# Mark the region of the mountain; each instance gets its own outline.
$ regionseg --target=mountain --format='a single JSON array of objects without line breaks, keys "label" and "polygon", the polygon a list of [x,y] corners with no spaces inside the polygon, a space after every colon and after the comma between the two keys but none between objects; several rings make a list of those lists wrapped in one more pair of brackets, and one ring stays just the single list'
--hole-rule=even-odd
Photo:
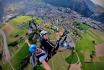
[{"label": "mountain", "polygon": [[[5,17],[7,19],[13,16],[18,15],[30,14],[38,16],[43,15],[44,15],[45,12],[46,14],[45,10],[51,9],[46,5],[50,5],[51,3],[51,7],[53,5],[58,8],[58,7],[69,8],[73,11],[73,10],[77,12],[79,15],[79,12],[82,16],[89,17],[98,21],[103,22],[104,22],[103,18],[104,16],[104,12],[103,8],[99,6],[94,4],[91,0],[0,0],[0,11],[1,9],[0,14],[0,21],[2,21],[2,18]],[[42,2],[44,1],[45,3]]]},{"label": "mountain", "polygon": [[104,22],[104,13],[102,13],[96,16],[91,16],[91,18],[98,20],[96,21]]},{"label": "mountain", "polygon": [[3,19],[2,17],[4,12],[3,4],[3,0],[0,0],[0,22],[2,22],[2,18]]},{"label": "mountain", "polygon": [[[60,0],[62,1],[58,0],[44,0],[45,2],[51,4],[55,6],[62,7],[67,7],[79,13],[84,16],[89,17],[98,21],[103,22],[104,22],[104,19],[97,19],[103,16],[104,18],[104,16],[99,14],[102,14],[104,12],[104,8],[102,8],[102,7],[95,4],[90,0]],[[97,16],[96,17],[96,15],[97,15]]]},{"label": "mountain", "polygon": [[36,4],[36,3],[42,1],[40,0],[0,0],[0,24],[4,21],[9,19],[7,18],[15,17],[13,16],[20,15],[24,15],[24,13],[29,12],[30,11],[31,13],[31,11],[35,12],[33,11]]}]

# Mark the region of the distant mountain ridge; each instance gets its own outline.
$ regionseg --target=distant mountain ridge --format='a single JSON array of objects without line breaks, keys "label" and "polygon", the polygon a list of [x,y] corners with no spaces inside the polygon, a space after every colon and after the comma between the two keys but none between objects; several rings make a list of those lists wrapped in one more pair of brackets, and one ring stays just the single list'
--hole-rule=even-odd
[{"label": "distant mountain ridge", "polygon": [[[23,14],[28,12],[29,13],[35,13],[35,10],[37,10],[37,7],[41,7],[44,5],[38,4],[36,7],[37,2],[41,2],[45,5],[46,5],[46,3],[53,5],[57,7],[64,7],[68,8],[66,7],[70,8],[70,9],[75,11],[79,13],[84,16],[93,18],[94,19],[101,22],[104,22],[104,12],[103,8],[99,6],[94,4],[91,0],[2,0],[0,2],[0,11],[1,9],[0,14],[0,19],[2,20],[3,17],[7,15],[8,15],[9,11],[8,13],[9,10],[8,9],[9,6],[14,6],[15,5],[16,6],[16,10],[15,13],[19,13]],[[13,11],[12,16],[14,13]],[[43,1],[45,2],[44,4]],[[43,14],[42,12],[41,14]]]},{"label": "distant mountain ridge", "polygon": [[[104,22],[104,19],[102,19],[104,16],[101,14],[104,13],[104,8],[101,7],[95,4],[90,0],[44,0],[45,2],[56,6],[66,7],[70,8],[75,11],[83,15],[83,16],[90,17],[98,21],[103,22]],[[97,13],[97,17],[96,15]],[[99,18],[99,19],[98,20],[98,18]],[[101,19],[100,20],[100,18],[101,18]]]}]

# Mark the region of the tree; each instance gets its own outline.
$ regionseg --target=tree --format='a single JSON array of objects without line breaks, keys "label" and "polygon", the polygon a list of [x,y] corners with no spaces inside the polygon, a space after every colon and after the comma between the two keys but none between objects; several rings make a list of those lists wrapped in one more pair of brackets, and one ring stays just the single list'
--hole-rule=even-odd
[{"label": "tree", "polygon": [[96,43],[93,39],[92,43],[95,45]]},{"label": "tree", "polygon": [[92,51],[90,55],[91,61],[93,62],[95,55],[96,57],[96,52],[94,51]]},{"label": "tree", "polygon": [[8,46],[12,46],[15,47],[18,43],[18,41],[15,41],[9,44],[8,45]]}]

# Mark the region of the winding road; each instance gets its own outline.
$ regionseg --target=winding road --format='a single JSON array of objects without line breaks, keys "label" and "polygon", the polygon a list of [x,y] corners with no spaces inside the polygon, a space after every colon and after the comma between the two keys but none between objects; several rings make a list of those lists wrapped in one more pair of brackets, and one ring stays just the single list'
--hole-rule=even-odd
[{"label": "winding road", "polygon": [[[76,50],[73,51],[75,52],[78,59],[79,60],[75,63],[70,65],[70,66],[69,70],[81,70],[81,65],[82,65],[80,60],[80,56],[79,58],[78,54]],[[74,47],[75,47],[75,44],[71,36],[69,34],[68,36],[70,41],[71,41],[70,45]]]}]

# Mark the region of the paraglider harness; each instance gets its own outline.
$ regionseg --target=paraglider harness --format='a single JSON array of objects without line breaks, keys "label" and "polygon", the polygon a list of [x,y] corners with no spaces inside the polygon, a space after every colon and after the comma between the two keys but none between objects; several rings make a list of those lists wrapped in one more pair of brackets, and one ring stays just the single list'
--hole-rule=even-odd
[{"label": "paraglider harness", "polygon": [[[63,39],[61,38],[64,38],[62,42],[61,42],[62,46],[67,37],[68,32],[69,33],[66,29],[63,34],[59,39],[59,40],[56,41],[56,44],[54,48],[53,46],[51,53],[47,55],[51,55],[51,57],[49,57],[47,56],[45,60],[48,62],[50,58],[51,60],[52,56],[54,56],[57,52],[58,49],[60,45],[60,41]],[[42,63],[40,63],[39,60],[40,57],[45,55],[45,53],[43,53],[39,55],[38,56],[34,55],[31,55],[30,59],[31,57],[33,61],[33,63],[36,65],[34,66],[39,65]],[[36,22],[35,24],[33,19],[32,21],[31,21],[33,25],[34,25],[36,29],[34,30],[37,31],[38,29],[38,28],[36,24]],[[30,37],[30,41],[32,37],[33,39],[34,33],[34,32],[33,33],[29,35]],[[31,25],[31,23],[29,23],[29,27],[33,29],[32,30],[34,31],[33,27]],[[51,42],[50,44],[52,45]],[[42,50],[44,50],[43,48]]]},{"label": "paraglider harness", "polygon": [[[60,45],[60,40],[61,42],[62,38],[64,38],[62,42],[61,43],[61,44],[64,43],[64,42],[67,38],[68,31],[65,31],[61,37],[60,36],[59,40],[56,41],[56,46],[52,49],[51,54],[48,54],[45,60],[46,62],[50,61],[48,60],[52,58],[52,56],[54,56],[56,54],[58,49]],[[45,55],[47,53],[43,53],[37,56],[36,55],[32,55],[33,62],[35,63],[35,66],[38,65],[42,64],[39,62],[39,59],[40,57]],[[51,58],[48,57],[48,55],[51,55]],[[44,50],[44,49],[43,48],[43,50]]]},{"label": "paraglider harness", "polygon": [[40,64],[39,60],[38,60],[40,57],[45,55],[45,53],[41,53],[41,54],[37,56],[35,54],[35,56],[37,59],[37,63]]},{"label": "paraglider harness", "polygon": [[[32,59],[33,63],[32,66],[34,67],[41,64],[41,61],[40,63],[39,58],[47,54],[45,53],[40,53],[40,54],[36,56],[35,53],[31,55],[30,59]],[[47,63],[47,56],[45,60]],[[30,61],[31,61],[32,60],[30,60]]]},{"label": "paraglider harness", "polygon": [[[60,46],[60,45],[63,46],[64,42],[66,41],[67,38],[67,35],[69,32],[66,30],[64,31],[63,35],[56,41],[56,46],[53,48],[52,53],[51,55],[53,56],[54,55],[57,53],[57,51]],[[63,39],[63,40],[62,39]],[[62,40],[62,41],[61,40]]]}]

